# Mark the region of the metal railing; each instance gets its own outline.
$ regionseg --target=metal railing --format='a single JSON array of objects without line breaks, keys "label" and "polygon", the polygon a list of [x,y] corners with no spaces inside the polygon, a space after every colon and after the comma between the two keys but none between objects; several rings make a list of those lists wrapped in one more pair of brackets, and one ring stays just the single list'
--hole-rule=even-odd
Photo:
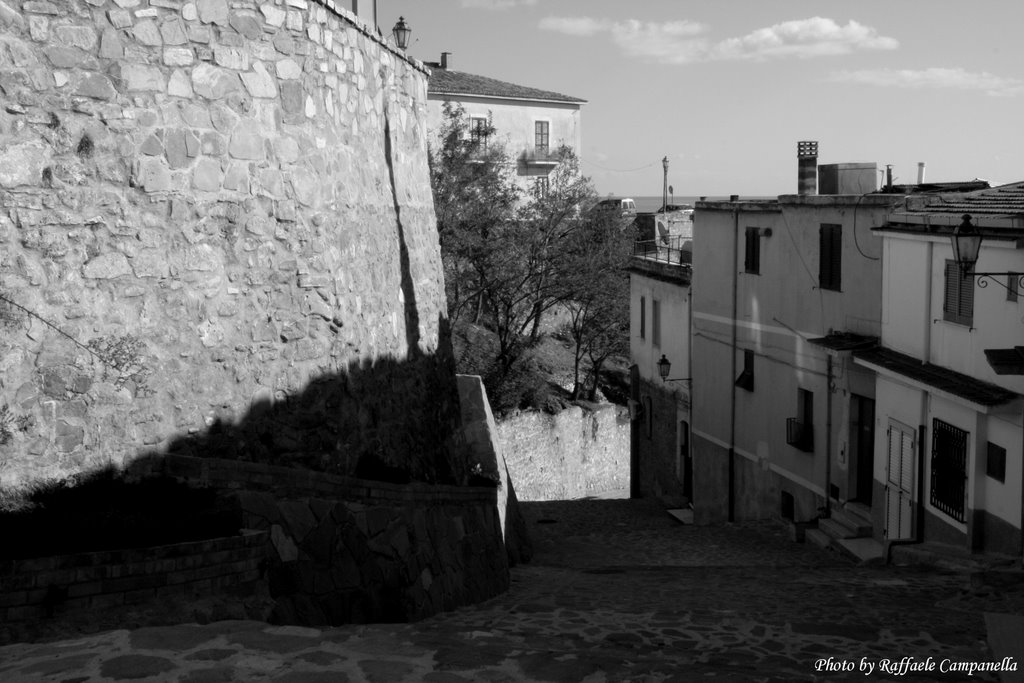
[{"label": "metal railing", "polygon": [[638,240],[634,242],[633,251],[633,256],[678,265],[690,266],[692,262],[692,253],[690,249],[683,249],[686,238],[678,236],[661,237],[653,240]]},{"label": "metal railing", "polygon": [[556,164],[561,161],[560,150],[546,147],[528,147],[521,153],[521,158],[525,163],[548,164]]}]

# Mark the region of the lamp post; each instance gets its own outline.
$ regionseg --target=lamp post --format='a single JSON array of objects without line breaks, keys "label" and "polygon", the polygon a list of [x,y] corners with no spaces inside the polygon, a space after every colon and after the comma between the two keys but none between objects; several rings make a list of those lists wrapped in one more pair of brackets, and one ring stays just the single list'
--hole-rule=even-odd
[{"label": "lamp post", "polygon": [[394,26],[392,32],[396,46],[404,52],[408,47],[411,30],[405,22],[404,17],[401,16]]},{"label": "lamp post", "polygon": [[[963,278],[971,277],[977,278],[978,286],[985,289],[990,281],[996,282],[1010,291],[1020,291],[1024,286],[1024,274],[1011,272],[974,272],[973,269],[978,259],[983,238],[982,233],[972,223],[972,216],[968,214],[963,214],[961,223],[955,228],[951,238],[954,260],[959,267]],[[1006,277],[1008,282],[1004,285],[997,277]],[[1016,287],[1011,284],[1016,279]]]},{"label": "lamp post", "polygon": [[663,193],[663,213],[667,213],[668,199],[668,185],[667,178],[669,163],[667,156],[665,156],[662,161],[664,174]]}]

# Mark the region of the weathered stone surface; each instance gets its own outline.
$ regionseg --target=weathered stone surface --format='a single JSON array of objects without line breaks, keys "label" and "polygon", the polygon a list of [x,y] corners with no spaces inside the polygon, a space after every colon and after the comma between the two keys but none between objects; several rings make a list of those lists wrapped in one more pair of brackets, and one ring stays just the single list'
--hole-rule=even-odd
[{"label": "weathered stone surface", "polygon": [[161,23],[159,28],[161,37],[164,44],[172,46],[185,45],[188,41],[184,26],[179,18],[175,17],[171,17],[166,19]]},{"label": "weathered stone surface", "polygon": [[119,59],[123,57],[124,53],[124,49],[117,31],[111,28],[106,28],[103,32],[100,39],[100,48],[99,53],[100,57],[107,59]]},{"label": "weathered stone surface", "polygon": [[43,170],[49,162],[52,152],[51,147],[40,141],[28,141],[9,145],[5,147],[0,147],[0,187],[7,188],[13,188],[25,185],[31,185],[40,186]]},{"label": "weathered stone surface", "polygon": [[85,264],[83,271],[83,276],[87,278],[96,279],[108,279],[115,278],[130,274],[132,271],[127,259],[123,254],[116,252],[99,255]]},{"label": "weathered stone surface", "polygon": [[87,51],[91,51],[95,48],[97,41],[96,31],[92,28],[87,26],[58,26],[55,30],[57,38],[61,43]]},{"label": "weathered stone surface", "polygon": [[96,99],[107,100],[113,99],[117,93],[109,78],[101,74],[88,74],[79,82],[74,92],[77,95]]},{"label": "weathered stone surface", "polygon": [[136,23],[132,30],[135,40],[142,45],[151,46],[162,46],[163,40],[159,28],[155,21],[151,20],[147,20]]},{"label": "weathered stone surface", "polygon": [[262,37],[263,31],[260,21],[254,17],[249,15],[245,15],[235,12],[230,16],[229,23],[231,27],[250,41],[254,41],[258,40]]},{"label": "weathered stone surface", "polygon": [[197,163],[193,173],[193,186],[196,190],[211,192],[218,190],[221,186],[221,175],[220,164],[216,161],[212,159],[204,158]]},{"label": "weathered stone surface", "polygon": [[249,128],[242,127],[238,129],[232,134],[229,145],[229,152],[232,157],[236,159],[251,160],[259,160],[264,158],[264,139],[260,133]]},{"label": "weathered stone surface", "polygon": [[192,86],[195,93],[200,96],[215,100],[223,98],[230,93],[237,90],[241,87],[237,74],[215,66],[203,63],[196,66],[192,72]]},{"label": "weathered stone surface", "polygon": [[199,19],[204,23],[210,23],[217,24],[221,26],[227,26],[228,22],[229,10],[227,0],[198,0],[195,4],[198,14]]},{"label": "weathered stone surface", "polygon": [[162,159],[156,158],[144,158],[137,161],[136,184],[148,192],[159,192],[171,190],[171,178],[170,169]]},{"label": "weathered stone surface", "polygon": [[294,60],[285,58],[287,59],[278,60],[275,65],[277,76],[282,79],[294,80],[300,78],[302,73],[301,68]]},{"label": "weathered stone surface", "polygon": [[254,62],[251,72],[241,74],[241,78],[247,90],[252,97],[265,98],[277,98],[277,92],[276,82],[273,76],[269,73],[261,62]]},{"label": "weathered stone surface", "polygon": [[116,70],[127,91],[164,91],[166,86],[165,78],[162,70],[158,67],[140,64],[120,63]]},{"label": "weathered stone surface", "polygon": [[194,53],[191,48],[181,47],[170,47],[163,50],[163,63],[168,66],[190,66],[194,61]]},{"label": "weathered stone surface", "polygon": [[275,27],[279,27],[284,24],[287,12],[267,2],[265,2],[260,6],[260,10],[264,17],[268,25]]},{"label": "weathered stone surface", "polygon": [[189,76],[182,69],[176,69],[172,73],[168,82],[167,94],[172,96],[192,99],[194,93]]}]

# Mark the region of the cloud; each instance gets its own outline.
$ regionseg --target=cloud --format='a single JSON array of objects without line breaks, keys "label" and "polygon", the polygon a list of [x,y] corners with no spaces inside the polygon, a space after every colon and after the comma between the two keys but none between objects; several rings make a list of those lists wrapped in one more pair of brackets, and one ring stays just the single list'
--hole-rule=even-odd
[{"label": "cloud", "polygon": [[1011,96],[1024,92],[1024,80],[1002,77],[985,72],[970,72],[960,68],[940,68],[934,67],[921,70],[906,70],[884,69],[834,72],[830,77],[831,81],[863,84],[887,87],[952,89],[981,91],[990,96]]},{"label": "cloud", "polygon": [[704,25],[686,20],[661,23],[633,20],[617,21],[584,17],[546,17],[540,21],[540,28],[578,37],[589,37],[605,33],[629,56],[660,63],[677,64],[710,61],[764,60],[772,58],[791,57],[803,58],[847,54],[856,50],[897,48],[899,44],[895,39],[879,35],[876,29],[851,20],[843,26],[830,19],[819,17],[784,22],[754,31],[744,36],[713,42],[707,38],[708,28]]},{"label": "cloud", "polygon": [[462,7],[466,8],[499,10],[505,10],[518,6],[537,5],[539,0],[462,0]]}]

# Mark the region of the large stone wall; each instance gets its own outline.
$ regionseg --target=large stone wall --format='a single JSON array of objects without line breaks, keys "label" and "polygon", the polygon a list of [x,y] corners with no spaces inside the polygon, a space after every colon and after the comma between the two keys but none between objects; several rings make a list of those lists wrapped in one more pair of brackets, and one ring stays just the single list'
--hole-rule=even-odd
[{"label": "large stone wall", "polygon": [[498,437],[510,477],[514,480],[516,494],[521,501],[566,500],[618,492],[626,497],[630,483],[630,423],[625,409],[611,404],[572,406],[554,415],[538,412],[525,412],[503,420],[497,424]]},{"label": "large stone wall", "polygon": [[444,290],[426,159],[426,74],[421,64],[394,52],[368,27],[329,0],[0,0],[0,297],[0,475],[0,485],[8,486],[130,460],[140,453],[169,451],[299,465],[371,478],[457,482],[467,479],[457,440],[458,400],[444,317]]}]

